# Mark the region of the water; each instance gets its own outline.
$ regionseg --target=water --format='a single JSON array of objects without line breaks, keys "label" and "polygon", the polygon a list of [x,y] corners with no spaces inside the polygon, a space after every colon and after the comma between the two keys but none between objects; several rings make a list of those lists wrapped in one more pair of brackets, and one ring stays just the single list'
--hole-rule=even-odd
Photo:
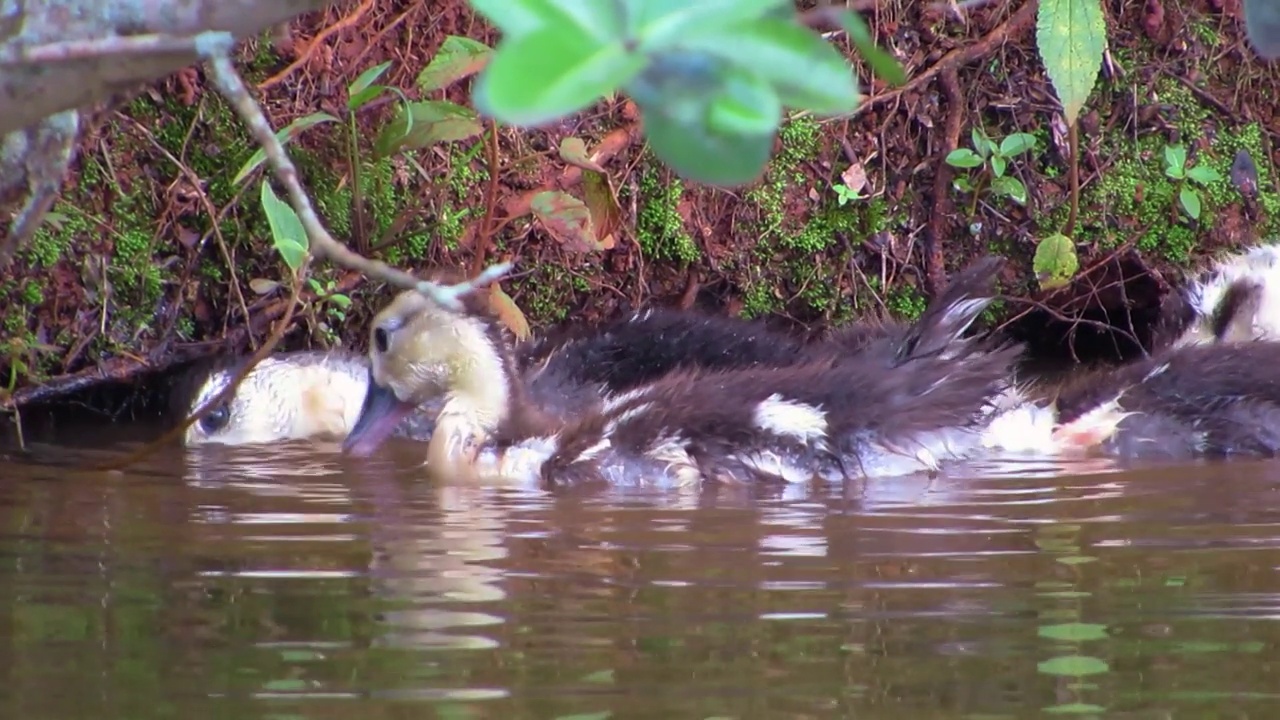
[{"label": "water", "polygon": [[37,445],[30,457],[9,456],[0,486],[0,705],[11,718],[757,718],[1025,718],[1054,711],[1113,717],[1265,717],[1280,707],[1280,672],[1275,664],[1280,628],[1280,465],[1256,462],[1117,470],[1104,464],[977,464],[934,480],[913,478],[777,496],[741,492],[541,491],[529,488],[445,486],[420,480],[415,447],[399,443],[366,462],[343,458],[331,447],[284,445],[266,450],[164,451],[121,475],[84,470],[139,445],[97,432],[76,431],[77,445]]}]

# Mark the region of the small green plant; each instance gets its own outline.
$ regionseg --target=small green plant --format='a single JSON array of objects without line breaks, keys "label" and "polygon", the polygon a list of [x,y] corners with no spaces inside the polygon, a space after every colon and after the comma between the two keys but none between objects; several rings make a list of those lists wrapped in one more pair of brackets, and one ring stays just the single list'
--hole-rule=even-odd
[{"label": "small green plant", "polygon": [[978,199],[982,191],[988,190],[997,197],[1006,197],[1021,205],[1025,205],[1027,198],[1027,188],[1018,178],[1006,174],[1010,161],[1014,158],[1034,149],[1036,145],[1036,138],[1028,133],[1014,133],[1006,137],[997,145],[980,127],[975,127],[971,133],[973,148],[958,148],[947,155],[945,161],[953,167],[964,170],[982,169],[974,183],[968,176],[957,177],[952,184],[956,190],[971,193],[972,199],[969,214],[971,218],[975,214]]},{"label": "small green plant", "polygon": [[[340,324],[346,320],[346,313],[352,302],[349,296],[337,291],[336,282],[331,279],[323,282],[311,276],[306,283],[316,297],[306,307],[306,315],[314,333],[318,333],[329,346],[339,343],[339,335],[329,323],[330,318]],[[316,317],[318,311],[322,314],[322,318]]]},{"label": "small green plant", "polygon": [[832,189],[836,192],[838,205],[843,207],[850,202],[862,199],[862,196],[859,191],[850,188],[846,185],[842,183],[832,185]]},{"label": "small green plant", "polygon": [[1187,149],[1181,145],[1171,145],[1164,148],[1165,174],[1177,183],[1179,204],[1192,220],[1199,220],[1202,208],[1201,198],[1199,192],[1192,183],[1205,187],[1212,183],[1222,179],[1221,175],[1214,169],[1206,165],[1187,166]]}]

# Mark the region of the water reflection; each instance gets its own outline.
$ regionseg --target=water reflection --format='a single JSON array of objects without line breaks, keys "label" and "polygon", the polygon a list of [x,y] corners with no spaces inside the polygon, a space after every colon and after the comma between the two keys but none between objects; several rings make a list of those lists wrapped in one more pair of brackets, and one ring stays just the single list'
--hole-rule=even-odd
[{"label": "water reflection", "polygon": [[973,464],[943,474],[774,493],[729,489],[706,493],[638,488],[547,492],[527,487],[441,485],[422,480],[417,448],[393,445],[373,459],[352,462],[325,445],[288,444],[262,449],[169,450],[122,474],[93,473],[81,468],[136,447],[136,441],[100,439],[95,448],[36,444],[0,486],[0,695],[19,717],[150,716],[161,706],[181,716],[400,717],[418,702],[443,715],[722,717],[817,716],[1024,717],[1042,712],[1249,715],[1271,707],[1279,678],[1266,659],[1280,640],[1280,508],[1273,502],[1280,466],[1263,462],[1120,468],[1096,460],[1054,465],[1031,457]]}]

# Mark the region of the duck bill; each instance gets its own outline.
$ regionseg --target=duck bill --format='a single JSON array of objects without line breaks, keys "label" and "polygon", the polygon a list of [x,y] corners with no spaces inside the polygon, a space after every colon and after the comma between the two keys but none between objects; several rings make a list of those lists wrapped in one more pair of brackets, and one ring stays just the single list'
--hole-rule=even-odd
[{"label": "duck bill", "polygon": [[397,425],[415,409],[415,405],[400,400],[393,391],[375,383],[371,377],[359,417],[344,441],[343,448],[344,453],[363,458],[373,453],[394,431]]}]

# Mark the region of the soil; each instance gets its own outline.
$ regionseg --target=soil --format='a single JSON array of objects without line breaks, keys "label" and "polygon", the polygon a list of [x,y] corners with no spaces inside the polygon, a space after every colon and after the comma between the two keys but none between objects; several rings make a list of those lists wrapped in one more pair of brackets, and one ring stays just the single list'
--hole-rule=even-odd
[{"label": "soil", "polygon": [[[1031,266],[1037,243],[1068,224],[1070,163],[1065,128],[1034,43],[1034,3],[972,3],[962,18],[942,3],[882,0],[864,14],[878,42],[904,63],[911,81],[901,88],[887,87],[854,58],[867,99],[851,119],[788,119],[765,177],[753,186],[724,191],[680,182],[645,150],[635,108],[622,94],[543,130],[498,129],[496,147],[478,136],[379,161],[366,148],[393,114],[393,95],[359,112],[354,120],[361,151],[359,204],[353,198],[347,124],[318,125],[298,135],[289,146],[327,224],[355,248],[404,268],[472,267],[477,255],[517,261],[517,274],[503,285],[535,330],[555,322],[592,320],[640,305],[702,306],[816,330],[869,314],[916,315],[949,274],[987,251],[1007,256],[1001,300],[983,320],[1027,342],[1035,355],[1085,361],[1123,360],[1145,350],[1169,290],[1214,252],[1271,238],[1280,219],[1274,144],[1280,130],[1280,73],[1251,53],[1238,0],[1106,2],[1109,49],[1100,79],[1079,121],[1079,209],[1074,231],[1081,269],[1066,289],[1041,290]],[[126,381],[200,357],[255,348],[288,305],[284,289],[257,292],[284,275],[256,196],[261,183],[231,181],[255,148],[197,68],[191,68],[84,116],[86,131],[52,219],[0,280],[0,384],[17,404],[40,402],[113,379]],[[369,67],[392,61],[381,82],[422,100],[414,81],[449,34],[494,43],[498,36],[460,0],[351,0],[245,42],[238,59],[276,128],[319,110],[344,118],[348,84]],[[622,210],[611,250],[580,252],[557,241],[529,212],[529,197],[541,189],[562,189],[583,198],[582,178],[556,152],[569,135],[582,138],[608,172]],[[322,290],[351,297],[349,309],[310,293],[280,347],[288,349],[344,344],[363,348],[365,322],[392,292],[354,273],[320,265],[311,269]],[[1035,135],[1038,147],[1010,163],[1008,172],[1027,187],[1028,203],[956,191],[946,153],[968,144],[975,127],[997,140],[1017,131]],[[1178,187],[1164,175],[1164,147],[1185,144],[1194,163],[1213,166],[1224,179],[1200,190],[1203,212],[1196,221],[1178,207]],[[1242,152],[1255,164],[1256,179],[1230,172]],[[862,185],[858,198],[841,203],[837,185]],[[466,105],[470,80],[442,95]]]}]

